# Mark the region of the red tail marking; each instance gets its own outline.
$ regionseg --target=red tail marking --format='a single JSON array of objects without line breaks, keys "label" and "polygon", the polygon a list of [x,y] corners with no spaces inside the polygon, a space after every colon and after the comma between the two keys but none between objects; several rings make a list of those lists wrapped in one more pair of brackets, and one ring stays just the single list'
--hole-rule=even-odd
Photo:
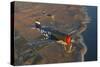
[{"label": "red tail marking", "polygon": [[71,36],[69,35],[66,36],[66,41],[67,45],[70,45],[71,43]]}]

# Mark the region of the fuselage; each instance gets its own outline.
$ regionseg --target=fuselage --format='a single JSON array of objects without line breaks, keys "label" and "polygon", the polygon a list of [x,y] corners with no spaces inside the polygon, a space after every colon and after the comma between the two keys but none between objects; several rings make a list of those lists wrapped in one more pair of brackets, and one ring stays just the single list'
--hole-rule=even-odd
[{"label": "fuselage", "polygon": [[71,37],[70,35],[60,32],[56,30],[53,30],[49,28],[41,28],[40,32],[41,30],[41,34],[42,34],[47,37],[48,37],[48,39],[54,40],[58,41],[61,40],[65,42],[66,42],[67,45],[70,45],[71,43],[72,38]]}]

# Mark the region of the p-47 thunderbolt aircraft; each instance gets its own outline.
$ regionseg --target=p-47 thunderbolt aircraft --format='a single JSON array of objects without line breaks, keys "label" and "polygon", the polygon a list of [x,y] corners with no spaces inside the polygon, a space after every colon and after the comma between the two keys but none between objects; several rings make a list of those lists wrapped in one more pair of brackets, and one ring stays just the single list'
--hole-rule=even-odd
[{"label": "p-47 thunderbolt aircraft", "polygon": [[[64,50],[67,51],[68,51],[70,53],[72,50],[72,44],[74,41],[71,36],[71,35],[60,32],[56,30],[54,30],[50,28],[45,26],[41,26],[41,23],[39,21],[35,21],[35,27],[32,27],[32,29],[36,29],[41,32],[41,33],[44,37],[44,39],[49,39],[57,41],[56,42],[61,44],[64,45]],[[69,49],[67,50],[66,49],[66,47],[69,47]]]}]

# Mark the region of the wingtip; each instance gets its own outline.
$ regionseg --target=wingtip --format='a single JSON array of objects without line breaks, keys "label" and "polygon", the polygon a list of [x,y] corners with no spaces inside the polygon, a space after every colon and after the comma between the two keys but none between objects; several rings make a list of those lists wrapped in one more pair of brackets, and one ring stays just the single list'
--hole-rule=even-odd
[{"label": "wingtip", "polygon": [[40,23],[41,22],[37,21],[35,23],[40,25]]}]

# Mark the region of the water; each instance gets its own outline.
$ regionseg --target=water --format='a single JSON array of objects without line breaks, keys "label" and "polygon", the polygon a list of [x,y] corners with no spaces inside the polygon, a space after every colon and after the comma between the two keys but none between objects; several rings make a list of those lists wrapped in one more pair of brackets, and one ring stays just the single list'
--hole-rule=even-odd
[{"label": "water", "polygon": [[89,6],[87,7],[88,11],[87,9],[88,14],[91,19],[90,23],[91,21],[91,23],[88,24],[88,28],[87,29],[83,34],[84,38],[84,40],[88,49],[88,50],[85,56],[85,61],[90,61],[97,60],[97,7],[95,6]]}]

